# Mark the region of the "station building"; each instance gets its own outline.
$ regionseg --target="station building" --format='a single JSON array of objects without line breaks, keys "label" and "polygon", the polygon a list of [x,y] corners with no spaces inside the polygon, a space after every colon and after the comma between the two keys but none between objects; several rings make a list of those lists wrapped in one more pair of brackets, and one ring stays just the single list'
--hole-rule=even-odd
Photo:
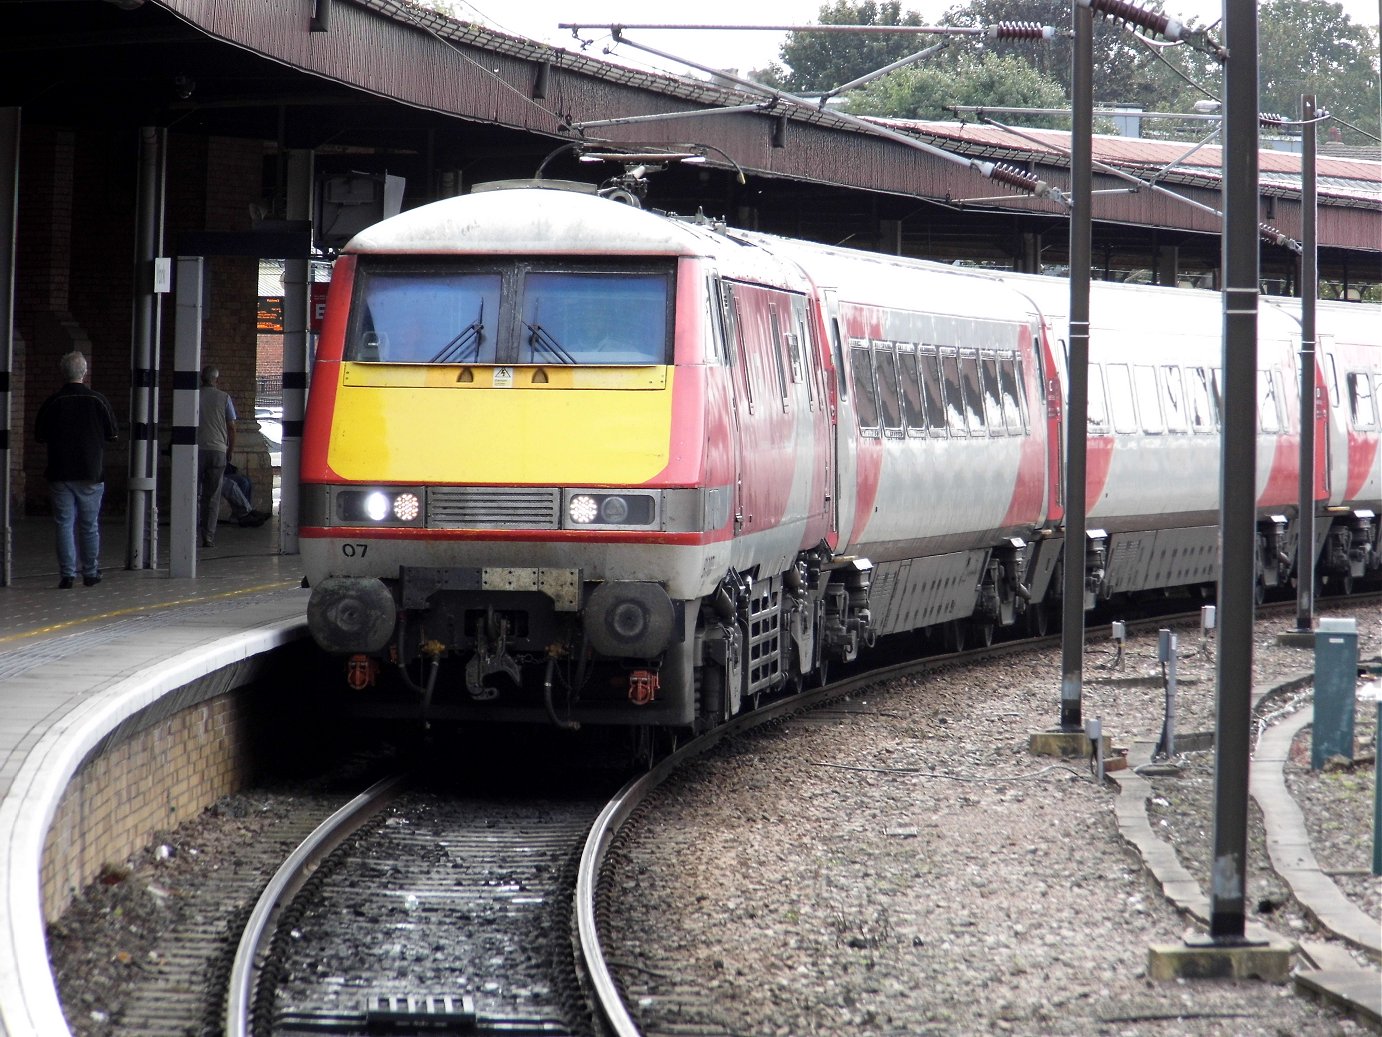
[{"label": "station building", "polygon": [[[13,285],[0,370],[6,558],[10,517],[45,514],[44,454],[32,436],[33,413],[58,382],[57,359],[74,348],[91,357],[92,385],[110,398],[122,423],[122,444],[108,453],[105,515],[128,516],[130,567],[152,565],[142,521],[168,512],[169,446],[179,435],[175,389],[194,388],[198,362],[216,363],[239,411],[238,458],[264,500],[273,475],[256,405],[263,401],[283,428],[283,549],[295,547],[293,473],[310,348],[313,282],[325,277],[333,250],[382,215],[467,191],[478,182],[541,176],[591,181],[618,176],[627,154],[692,156],[696,162],[650,162],[647,205],[725,218],[730,225],[934,260],[1057,274],[1067,269],[1067,210],[1055,201],[1004,187],[983,174],[995,162],[1065,191],[1069,184],[1069,134],[1060,131],[1003,129],[983,122],[887,122],[893,138],[875,135],[830,109],[747,92],[730,80],[658,74],[459,22],[399,0],[17,0],[0,14],[0,183],[14,203],[0,214],[0,281]],[[1093,276],[1208,288],[1218,287],[1220,154],[1217,147],[1101,135],[1094,146],[1095,162],[1168,189],[1137,189],[1109,171],[1094,175]],[[1382,283],[1382,165],[1377,154],[1333,155],[1326,146],[1319,157],[1319,276],[1329,295],[1353,299]],[[1297,239],[1301,233],[1301,158],[1292,152],[1263,150],[1259,201],[1262,221]],[[175,344],[175,279],[186,257],[201,257],[200,342],[190,365]],[[1298,282],[1298,256],[1264,241],[1261,262],[1264,291],[1293,294]]]}]

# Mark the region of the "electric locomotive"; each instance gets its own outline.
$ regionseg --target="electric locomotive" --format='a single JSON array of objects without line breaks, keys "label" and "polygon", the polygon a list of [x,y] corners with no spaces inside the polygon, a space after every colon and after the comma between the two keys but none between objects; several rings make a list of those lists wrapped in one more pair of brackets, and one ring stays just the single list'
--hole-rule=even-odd
[{"label": "electric locomotive", "polygon": [[[814,683],[882,635],[918,631],[955,649],[1016,623],[1042,633],[1063,592],[1062,565],[1080,565],[1086,609],[1111,597],[1213,587],[1217,572],[1222,305],[1216,293],[1092,284],[1086,542],[1073,551],[1063,541],[1062,459],[1067,285],[1064,280],[978,272],[734,230],[703,219],[677,219],[542,181],[435,202],[382,222],[355,237],[337,261],[309,396],[301,465],[300,547],[311,588],[308,623],[319,646],[345,658],[358,713],[686,728],[714,726],[760,696]],[[1382,507],[1378,454],[1382,359],[1376,308],[1321,304],[1314,545],[1324,586],[1343,589],[1382,570],[1375,516]],[[1298,327],[1287,304],[1272,303],[1258,318],[1257,591],[1288,585],[1298,550]]]},{"label": "electric locomotive", "polygon": [[321,647],[348,658],[349,680],[379,708],[444,716],[670,726],[713,725],[756,696],[820,679],[832,659],[848,660],[882,632],[925,627],[957,629],[977,614],[981,630],[1017,620],[1033,531],[1055,521],[1046,461],[1057,404],[1046,399],[1041,318],[1024,298],[992,280],[930,264],[887,263],[655,214],[576,191],[507,189],[467,195],[411,210],[360,233],[338,258],[313,374],[303,442],[300,545],[310,584],[309,626]]}]

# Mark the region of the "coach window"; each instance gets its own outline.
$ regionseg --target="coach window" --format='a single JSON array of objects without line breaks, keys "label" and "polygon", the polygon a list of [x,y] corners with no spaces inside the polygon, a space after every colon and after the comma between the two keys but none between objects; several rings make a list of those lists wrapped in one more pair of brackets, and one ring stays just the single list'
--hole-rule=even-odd
[{"label": "coach window", "polygon": [[1137,415],[1132,386],[1131,374],[1127,364],[1108,364],[1106,370],[1109,407],[1115,432],[1125,434],[1138,432]]},{"label": "coach window", "polygon": [[995,355],[986,353],[980,356],[980,374],[989,431],[996,436],[1004,436],[1007,431],[1004,419],[1002,398],[998,375],[998,361]]},{"label": "coach window", "polygon": [[1258,384],[1258,406],[1259,430],[1264,433],[1278,433],[1281,429],[1281,424],[1277,394],[1269,371],[1259,370],[1257,374]]},{"label": "coach window", "polygon": [[961,384],[960,363],[958,354],[953,350],[943,349],[940,354],[940,361],[943,383],[943,396],[946,414],[945,424],[953,435],[965,435],[967,427]]},{"label": "coach window", "polygon": [[904,419],[909,436],[926,436],[926,415],[919,376],[916,346],[900,342],[897,346],[898,360],[898,370]]},{"label": "coach window", "polygon": [[1162,434],[1165,430],[1161,409],[1155,369],[1148,365],[1135,365],[1133,369],[1134,386],[1137,398],[1137,405],[1143,431],[1149,434]]},{"label": "coach window", "polygon": [[922,346],[918,353],[918,364],[920,372],[924,403],[926,410],[926,424],[933,435],[944,436],[947,428],[946,407],[943,392],[939,358],[934,347]]},{"label": "coach window", "polygon": [[1187,423],[1184,392],[1184,381],[1180,367],[1173,365],[1163,365],[1160,369],[1162,385],[1162,396],[1163,414],[1168,432],[1187,432]]},{"label": "coach window", "polygon": [[891,438],[901,438],[903,434],[903,422],[898,382],[897,356],[892,342],[878,341],[873,343],[876,376],[881,422],[887,436]]},{"label": "coach window", "polygon": [[968,427],[972,436],[985,434],[986,425],[983,407],[983,396],[979,378],[979,367],[977,354],[972,350],[965,350],[960,357],[960,372],[963,389],[963,398]]},{"label": "coach window", "polygon": [[852,372],[854,381],[856,414],[859,427],[864,436],[879,436],[879,416],[877,392],[875,384],[871,350],[867,341],[851,339]]},{"label": "coach window", "polygon": [[1107,434],[1110,430],[1107,400],[1104,388],[1102,367],[1097,364],[1089,364],[1087,383],[1087,433],[1096,435]]},{"label": "coach window", "polygon": [[1370,377],[1367,372],[1349,372],[1346,376],[1347,393],[1352,427],[1360,431],[1371,431],[1378,429],[1378,416],[1376,410],[1376,401]]},{"label": "coach window", "polygon": [[1015,360],[1011,355],[1005,353],[998,358],[998,371],[1003,410],[1009,434],[1022,435],[1025,431],[1024,415],[1019,402],[1020,388]]},{"label": "coach window", "polygon": [[1193,367],[1184,372],[1187,391],[1187,406],[1192,430],[1197,433],[1213,433],[1216,429],[1217,420],[1213,402],[1210,374],[1204,367]]},{"label": "coach window", "polygon": [[392,363],[492,363],[496,361],[502,276],[499,272],[449,272],[427,267],[386,270],[361,269],[352,319],[354,327],[343,359],[350,361]]}]

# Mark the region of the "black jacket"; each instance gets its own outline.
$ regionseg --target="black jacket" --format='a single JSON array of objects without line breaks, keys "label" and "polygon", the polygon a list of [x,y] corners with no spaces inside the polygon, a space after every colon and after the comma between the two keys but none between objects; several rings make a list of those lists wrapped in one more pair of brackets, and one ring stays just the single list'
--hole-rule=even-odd
[{"label": "black jacket", "polygon": [[104,443],[118,438],[118,428],[113,410],[104,396],[81,383],[67,383],[40,406],[35,424],[36,439],[48,445],[48,462],[44,475],[48,481],[77,481],[100,482],[104,480]]}]

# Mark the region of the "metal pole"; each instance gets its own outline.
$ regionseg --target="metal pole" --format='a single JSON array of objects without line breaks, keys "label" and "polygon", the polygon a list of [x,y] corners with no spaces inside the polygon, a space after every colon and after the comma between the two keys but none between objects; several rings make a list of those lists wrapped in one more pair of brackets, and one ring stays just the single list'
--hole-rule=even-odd
[{"label": "metal pole", "polygon": [[137,195],[137,238],[134,262],[134,303],[132,337],[129,468],[126,569],[148,569],[152,564],[146,552],[146,522],[157,523],[157,513],[153,503],[157,484],[156,425],[151,422],[151,397],[155,391],[155,366],[153,362],[153,341],[158,300],[154,282],[154,266],[161,249],[162,226],[161,197],[164,130],[156,127],[141,127]]},{"label": "metal pole", "polygon": [[13,531],[11,509],[11,463],[12,395],[15,257],[17,233],[21,108],[4,106],[0,111],[0,586],[10,586],[12,582]]},{"label": "metal pole", "polygon": [[[284,285],[284,326],[282,442],[280,476],[280,551],[284,554],[298,554],[298,514],[301,441],[307,384],[308,358],[308,284],[309,262],[308,257],[290,257],[285,262]],[[313,152],[303,149],[289,149],[288,154],[287,219],[303,221],[311,220],[312,203]]]},{"label": "metal pole", "polygon": [[1071,200],[1069,271],[1068,405],[1066,414],[1065,531],[1063,591],[1060,729],[1081,730],[1082,668],[1085,609],[1087,392],[1089,345],[1089,301],[1091,256],[1092,140],[1092,10],[1072,3],[1074,36],[1072,69]]},{"label": "metal pole", "polygon": [[1316,560],[1314,518],[1316,375],[1316,306],[1318,293],[1317,230],[1316,100],[1314,95],[1301,95],[1301,116],[1303,137],[1302,166],[1302,254],[1299,293],[1301,301],[1299,497],[1297,552],[1297,630],[1306,632],[1313,628],[1313,601]]},{"label": "metal pole", "polygon": [[1256,453],[1256,372],[1259,263],[1257,13],[1256,0],[1225,0],[1225,37],[1230,58],[1225,69],[1223,281],[1223,368],[1225,377],[1221,463],[1220,540],[1222,553],[1219,582],[1220,650],[1217,656],[1217,708],[1213,858],[1210,880],[1210,937],[1216,942],[1243,942],[1245,930],[1245,901],[1255,573]]},{"label": "metal pole", "polygon": [[170,559],[170,575],[175,578],[196,576],[198,529],[198,448],[197,443],[202,334],[204,257],[178,257],[175,284],[176,295],[174,388],[170,500],[172,520]]}]

